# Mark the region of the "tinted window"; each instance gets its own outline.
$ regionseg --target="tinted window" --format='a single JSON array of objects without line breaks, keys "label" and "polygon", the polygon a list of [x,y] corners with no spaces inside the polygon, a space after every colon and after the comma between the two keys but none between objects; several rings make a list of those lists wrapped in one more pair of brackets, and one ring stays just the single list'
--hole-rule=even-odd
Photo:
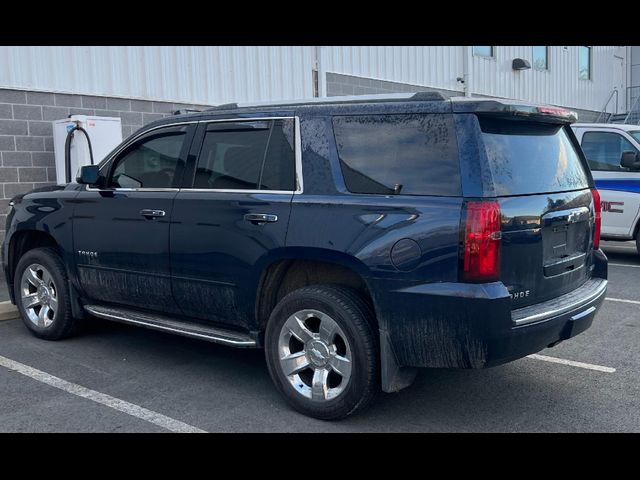
[{"label": "tinted window", "polygon": [[293,122],[288,120],[270,121],[242,122],[224,124],[220,123],[209,124],[198,161],[194,183],[194,188],[211,189],[228,189],[255,190],[259,188],[273,190],[295,190],[295,163],[293,145]]},{"label": "tinted window", "polygon": [[456,196],[461,194],[459,165],[455,132],[452,115],[428,114],[424,115],[382,115],[334,117],[333,122],[339,157],[346,186],[350,192],[372,194],[394,194]]},{"label": "tinted window", "polygon": [[275,121],[269,143],[261,176],[260,188],[268,190],[282,190],[291,191],[296,189],[294,145],[294,123],[291,119]]},{"label": "tinted window", "polygon": [[557,125],[508,120],[500,120],[479,117],[486,151],[497,195],[512,195],[553,192],[588,188],[588,178],[580,159],[563,126]]},{"label": "tinted window", "polygon": [[637,150],[629,141],[619,134],[611,132],[586,132],[583,136],[581,145],[591,169],[596,170],[625,170],[620,165],[621,157],[623,151],[632,151],[637,152]]},{"label": "tinted window", "polygon": [[110,186],[116,188],[170,188],[174,186],[174,180],[178,172],[182,171],[182,162],[180,158],[180,154],[183,147],[187,126],[158,130],[146,136],[127,149],[116,161],[111,180]]},{"label": "tinted window", "polygon": [[640,131],[631,131],[629,132],[628,133],[638,142],[640,142]]}]

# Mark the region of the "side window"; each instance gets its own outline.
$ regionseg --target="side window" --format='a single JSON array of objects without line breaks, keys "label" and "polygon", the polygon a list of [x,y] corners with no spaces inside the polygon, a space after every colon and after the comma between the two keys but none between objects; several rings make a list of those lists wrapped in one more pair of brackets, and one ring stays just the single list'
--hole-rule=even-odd
[{"label": "side window", "polygon": [[183,166],[181,155],[188,125],[156,130],[145,136],[131,146],[116,159],[109,184],[110,188],[172,188],[177,175],[182,172]]},{"label": "side window", "polygon": [[292,191],[296,189],[295,163],[294,146],[294,122],[291,118],[284,120],[279,120],[274,122],[273,128],[261,176],[260,189],[269,190],[277,190]]},{"label": "side window", "polygon": [[295,190],[295,164],[293,136],[293,121],[288,119],[284,120],[225,123],[212,123],[208,126],[198,160],[194,182],[194,188],[205,189],[261,190]]},{"label": "side window", "polygon": [[586,132],[583,136],[581,145],[590,166],[591,170],[615,170],[613,171],[625,170],[620,166],[621,156],[623,151],[638,151],[629,141],[619,134],[610,132]]},{"label": "side window", "polygon": [[460,171],[456,138],[452,114],[408,114],[397,115],[336,116],[333,120],[334,130],[341,167],[347,189],[353,193],[376,194],[392,194],[396,193],[416,195],[456,196],[461,194]]}]

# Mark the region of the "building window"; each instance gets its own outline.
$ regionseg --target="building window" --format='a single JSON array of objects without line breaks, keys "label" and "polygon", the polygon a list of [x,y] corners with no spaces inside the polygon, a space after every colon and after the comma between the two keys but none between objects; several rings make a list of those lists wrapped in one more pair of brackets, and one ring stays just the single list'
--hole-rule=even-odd
[{"label": "building window", "polygon": [[492,46],[473,46],[473,54],[477,56],[489,57],[493,57],[494,55],[494,47]]},{"label": "building window", "polygon": [[590,80],[592,73],[592,68],[591,64],[592,60],[592,47],[586,46],[579,46],[579,79],[586,80]]},{"label": "building window", "polygon": [[548,46],[533,46],[533,68],[537,70],[548,70]]}]

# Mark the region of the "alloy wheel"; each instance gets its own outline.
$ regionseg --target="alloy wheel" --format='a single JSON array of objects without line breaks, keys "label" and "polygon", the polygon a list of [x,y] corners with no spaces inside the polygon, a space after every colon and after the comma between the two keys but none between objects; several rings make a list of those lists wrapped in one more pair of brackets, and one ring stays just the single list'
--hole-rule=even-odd
[{"label": "alloy wheel", "polygon": [[296,391],[303,396],[314,401],[327,401],[338,397],[347,387],[352,375],[352,351],[345,334],[336,321],[326,314],[315,309],[305,309],[295,313],[286,320],[279,335],[278,350],[281,371]]},{"label": "alloy wheel", "polygon": [[39,264],[31,264],[24,270],[21,280],[21,299],[22,305],[29,320],[36,326],[45,328],[50,326],[54,322],[56,314],[58,310],[58,290],[51,274],[45,267]]}]

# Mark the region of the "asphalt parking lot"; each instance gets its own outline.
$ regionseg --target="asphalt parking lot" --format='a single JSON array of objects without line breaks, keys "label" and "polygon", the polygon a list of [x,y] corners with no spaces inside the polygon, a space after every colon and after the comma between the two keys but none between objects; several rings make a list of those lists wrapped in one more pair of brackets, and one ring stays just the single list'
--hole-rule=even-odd
[{"label": "asphalt parking lot", "polygon": [[380,394],[372,407],[361,415],[339,422],[329,423],[307,418],[291,410],[272,386],[261,351],[239,350],[123,325],[95,320],[83,335],[61,342],[46,342],[32,337],[18,319],[0,322],[0,432],[153,432],[184,431],[231,432],[381,432],[410,431],[433,432],[481,431],[492,432],[592,432],[640,431],[640,258],[633,243],[617,244],[602,242],[610,261],[608,298],[590,330],[539,355],[543,357],[528,358],[486,370],[423,370],[412,387],[395,394]]}]

